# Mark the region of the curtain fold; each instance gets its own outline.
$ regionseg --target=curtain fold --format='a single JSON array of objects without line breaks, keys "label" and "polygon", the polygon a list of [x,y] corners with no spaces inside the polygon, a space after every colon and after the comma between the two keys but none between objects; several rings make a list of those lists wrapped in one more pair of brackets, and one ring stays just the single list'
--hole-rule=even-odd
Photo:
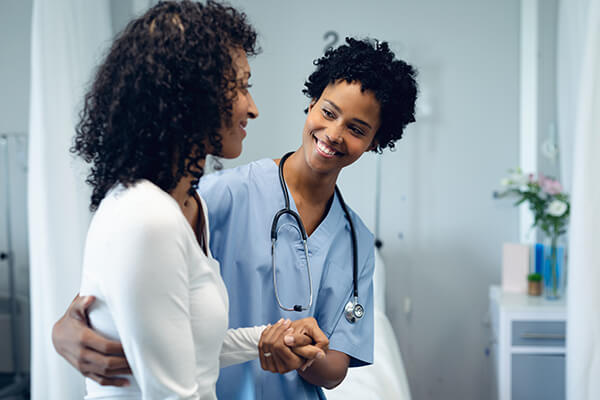
[{"label": "curtain fold", "polygon": [[81,399],[84,393],[82,376],[56,354],[51,343],[51,331],[53,324],[64,311],[79,288],[83,246],[90,216],[88,209],[89,192],[84,183],[86,171],[69,153],[78,113],[81,108],[85,88],[112,34],[108,0],[83,2],[78,0],[33,0],[31,49],[30,140],[28,189],[29,241],[30,245],[31,341],[32,398],[50,400]]},{"label": "curtain fold", "polygon": [[557,47],[557,99],[560,170],[560,179],[566,191],[570,193],[572,189],[573,162],[574,148],[574,132],[577,110],[577,103],[579,99],[579,81],[582,66],[587,22],[587,12],[591,0],[561,0],[559,4]]},{"label": "curtain fold", "polygon": [[573,128],[574,136],[572,210],[569,250],[570,255],[569,264],[567,346],[567,399],[572,400],[600,400],[600,314],[598,310],[600,306],[600,258],[597,252],[600,235],[600,159],[600,79],[600,0],[590,0],[583,13],[586,17],[584,33],[581,44],[581,74],[574,77],[578,86],[575,91],[578,95],[576,103]]}]

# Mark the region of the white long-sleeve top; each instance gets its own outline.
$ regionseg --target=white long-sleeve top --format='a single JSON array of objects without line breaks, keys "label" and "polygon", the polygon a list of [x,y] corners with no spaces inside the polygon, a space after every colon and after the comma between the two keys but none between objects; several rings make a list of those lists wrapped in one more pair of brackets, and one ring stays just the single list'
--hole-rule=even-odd
[{"label": "white long-sleeve top", "polygon": [[[108,338],[121,341],[133,373],[129,378],[132,386],[119,388],[99,385],[91,379],[86,379],[87,393],[86,399],[216,399],[215,386],[220,367],[252,360],[258,356],[257,346],[264,327],[256,327],[228,330],[228,296],[220,274],[218,262],[201,250],[194,233],[176,201],[168,194],[149,181],[143,180],[128,188],[119,187],[110,191],[101,203],[91,222],[86,241],[81,289],[81,295],[94,295],[96,299],[89,315],[93,328]],[[208,236],[208,221],[205,202],[201,199],[206,228]]]}]

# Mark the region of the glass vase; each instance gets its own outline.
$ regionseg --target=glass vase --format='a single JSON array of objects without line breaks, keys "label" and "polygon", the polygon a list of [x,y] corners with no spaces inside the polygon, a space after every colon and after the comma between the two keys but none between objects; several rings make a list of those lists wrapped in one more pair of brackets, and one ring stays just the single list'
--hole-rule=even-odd
[{"label": "glass vase", "polygon": [[563,235],[559,237],[546,237],[544,241],[544,267],[543,271],[544,289],[544,294],[547,299],[554,300],[559,299],[564,296],[565,291],[567,258],[566,243]]}]

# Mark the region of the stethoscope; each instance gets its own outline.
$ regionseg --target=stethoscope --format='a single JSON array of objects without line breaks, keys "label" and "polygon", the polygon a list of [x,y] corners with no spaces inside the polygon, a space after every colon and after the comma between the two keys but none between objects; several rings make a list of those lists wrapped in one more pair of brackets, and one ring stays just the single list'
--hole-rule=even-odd
[{"label": "stethoscope", "polygon": [[[290,207],[289,195],[287,189],[283,172],[284,163],[293,152],[284,155],[281,159],[279,165],[279,178],[281,187],[285,201],[285,208],[278,211],[275,215],[272,224],[271,233],[272,249],[271,247],[272,259],[273,282],[276,300],[279,306],[282,310],[299,312],[311,309],[313,298],[313,289],[309,261],[306,230],[299,215],[294,211]],[[277,228],[280,217],[287,214],[294,218],[297,226],[293,226],[299,233],[301,237],[304,249],[308,277],[309,289],[309,299],[307,305],[303,305],[297,304],[292,307],[287,307],[282,304],[278,292],[275,256],[275,246],[277,239],[278,230]],[[353,324],[364,316],[364,307],[358,302],[357,261],[357,241],[352,219],[349,213],[340,191],[336,184],[335,190],[350,227],[352,243],[353,267],[353,297],[346,305],[344,310],[346,319]]]}]

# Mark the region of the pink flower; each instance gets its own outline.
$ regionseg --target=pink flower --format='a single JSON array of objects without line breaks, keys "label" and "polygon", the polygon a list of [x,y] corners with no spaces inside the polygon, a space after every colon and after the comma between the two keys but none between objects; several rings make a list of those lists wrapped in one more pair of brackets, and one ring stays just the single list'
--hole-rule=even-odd
[{"label": "pink flower", "polygon": [[563,189],[559,181],[554,179],[545,177],[543,174],[539,174],[539,184],[543,191],[551,195],[555,195],[561,193]]}]

